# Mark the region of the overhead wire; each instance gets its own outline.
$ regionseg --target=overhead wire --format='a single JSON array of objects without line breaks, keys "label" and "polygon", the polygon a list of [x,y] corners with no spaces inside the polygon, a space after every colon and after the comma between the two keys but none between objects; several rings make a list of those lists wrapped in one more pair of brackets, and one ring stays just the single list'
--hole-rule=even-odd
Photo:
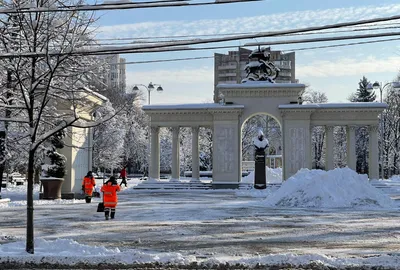
[{"label": "overhead wire", "polygon": [[[211,34],[193,35],[182,35],[170,36],[136,37],[109,38],[96,38],[96,40],[101,41],[117,41],[122,40],[120,41],[133,40],[146,40],[150,39],[151,40],[159,39],[176,38],[186,38],[205,37],[228,36],[238,35],[255,34],[261,31],[254,32],[248,32],[226,33]],[[395,29],[400,28],[400,23],[389,24],[387,27],[372,28],[354,29],[343,30],[331,31],[307,32],[309,33],[296,33],[284,35],[283,36],[311,35],[320,34],[331,34],[351,32],[368,31],[380,30]],[[153,43],[161,41],[153,41]],[[365,27],[363,24],[361,27]],[[397,27],[392,25],[398,25]],[[128,42],[123,44],[129,44]],[[352,26],[355,27],[357,26]]]},{"label": "overhead wire", "polygon": [[[124,42],[102,43],[93,43],[92,46],[106,46],[123,45],[142,44],[157,44],[165,42],[187,41],[194,41],[197,39],[178,39],[151,41],[141,41],[141,38],[132,38],[129,40],[134,40],[139,39],[136,41],[128,42]],[[292,34],[284,35],[281,37],[296,36],[302,35],[323,34],[333,34],[340,33],[353,32],[350,30],[344,30],[342,31],[332,31],[328,32],[310,33],[306,33]],[[399,29],[400,31],[400,26],[398,27],[377,28],[367,29],[358,30],[361,31],[371,31],[380,30],[395,29]],[[195,37],[195,35],[189,35],[186,37]],[[212,35],[205,35],[208,36],[214,36]],[[232,35],[234,34],[230,34],[228,35]],[[97,38],[96,41],[98,40]]]},{"label": "overhead wire", "polygon": [[[281,51],[285,53],[289,52],[319,49],[328,48],[359,45],[384,42],[400,40],[400,38],[392,38],[394,39],[374,40],[373,41],[355,42],[342,44],[338,44],[319,46],[310,47],[296,48],[285,49]],[[214,56],[206,56],[204,57],[189,57],[183,58],[161,59],[154,60],[138,61],[133,61],[129,62],[117,63],[114,65],[136,64],[156,63],[180,61],[195,60],[207,59],[214,58]],[[214,47],[211,49],[230,48],[237,48],[242,46],[222,46],[220,47]],[[211,48],[191,48],[194,50],[206,50]]]},{"label": "overhead wire", "polygon": [[189,3],[186,1],[176,1],[160,2],[156,3],[150,2],[143,4],[139,2],[135,3],[131,2],[132,3],[105,4],[93,5],[87,5],[73,6],[64,8],[63,6],[53,7],[34,7],[12,8],[4,8],[0,9],[0,14],[14,14],[37,13],[60,12],[83,11],[115,10],[137,9],[148,8],[174,7],[185,6],[193,6],[216,5],[230,4],[237,3],[249,2],[253,2],[264,1],[262,0],[236,0],[220,1],[216,0],[215,2],[211,2]]},{"label": "overhead wire", "polygon": [[[224,42],[265,37],[277,37],[287,34],[310,32],[318,30],[335,29],[349,26],[360,25],[368,23],[386,21],[396,20],[400,19],[400,15],[385,17],[341,23],[331,24],[320,26],[283,30],[271,32],[261,32],[257,34],[233,36],[220,38],[200,39],[193,41],[170,42],[140,46],[125,46],[105,48],[80,50],[65,52],[29,53],[31,52],[13,53],[9,53],[0,55],[0,58],[31,57],[65,55],[94,55],[114,53],[132,53],[156,51],[168,51],[167,47],[175,47],[189,45],[193,45]],[[246,46],[258,46],[262,44],[270,45],[277,44],[301,43],[353,39],[368,38],[388,36],[400,35],[400,32],[392,32],[390,33],[379,33],[375,34],[346,36],[330,37],[312,39],[286,40],[274,41],[258,43],[247,43]]]}]

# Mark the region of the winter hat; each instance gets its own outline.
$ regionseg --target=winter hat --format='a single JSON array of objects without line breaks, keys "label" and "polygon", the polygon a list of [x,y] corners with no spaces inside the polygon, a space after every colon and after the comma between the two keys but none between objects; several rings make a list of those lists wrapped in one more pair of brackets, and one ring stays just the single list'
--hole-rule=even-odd
[{"label": "winter hat", "polygon": [[114,183],[116,183],[117,182],[115,177],[113,176],[111,176],[109,180],[110,181]]}]

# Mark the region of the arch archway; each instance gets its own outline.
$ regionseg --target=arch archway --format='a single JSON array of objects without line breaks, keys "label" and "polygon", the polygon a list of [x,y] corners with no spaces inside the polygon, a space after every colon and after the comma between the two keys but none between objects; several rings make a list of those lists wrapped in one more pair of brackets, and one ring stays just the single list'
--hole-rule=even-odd
[{"label": "arch archway", "polygon": [[[247,119],[243,119],[243,123],[241,125],[241,152],[240,150],[242,164],[241,171],[242,176],[248,174],[252,175],[251,173],[255,168],[255,149],[253,143],[253,138],[257,136],[258,131],[262,130],[269,142],[269,146],[266,152],[266,166],[270,169],[274,169],[282,166],[282,152],[281,152],[283,143],[282,138],[282,125],[276,118],[269,114],[264,112],[251,114]],[[267,170],[267,176],[268,174],[268,168]]]},{"label": "arch archway", "polygon": [[[332,104],[298,104],[298,98],[305,88],[304,84],[281,84],[256,82],[252,83],[221,85],[216,86],[223,96],[221,104],[212,103],[204,104],[154,105],[143,106],[144,111],[151,116],[151,147],[150,178],[159,179],[159,127],[191,127],[194,131],[200,127],[209,126],[213,129],[212,170],[212,184],[221,188],[237,187],[241,179],[241,132],[243,123],[253,115],[260,114],[267,114],[274,118],[280,125],[282,131],[283,163],[283,179],[285,180],[296,173],[300,168],[312,168],[311,151],[311,130],[313,126],[324,126],[327,131],[326,143],[328,156],[326,169],[333,169],[333,126],[346,126],[347,142],[347,164],[351,169],[355,169],[355,130],[358,125],[368,126],[370,138],[370,178],[377,178],[378,172],[378,137],[377,133],[378,115],[386,108],[387,104],[340,103]],[[197,162],[192,169],[198,172],[198,132],[193,134],[192,153],[192,159]]]}]

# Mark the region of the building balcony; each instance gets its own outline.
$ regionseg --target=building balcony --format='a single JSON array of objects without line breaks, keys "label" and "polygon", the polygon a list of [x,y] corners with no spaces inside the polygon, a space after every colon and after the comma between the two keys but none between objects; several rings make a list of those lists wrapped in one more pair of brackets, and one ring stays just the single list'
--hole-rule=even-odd
[{"label": "building balcony", "polygon": [[236,70],[237,66],[235,65],[227,65],[223,66],[218,66],[218,70]]},{"label": "building balcony", "polygon": [[278,67],[279,68],[287,69],[291,69],[291,61],[273,61],[274,65]]},{"label": "building balcony", "polygon": [[236,77],[237,74],[235,73],[225,73],[221,74],[222,73],[218,74],[218,77]]},{"label": "building balcony", "polygon": [[280,71],[282,72],[279,72],[279,76],[291,77],[291,72],[284,71]]}]

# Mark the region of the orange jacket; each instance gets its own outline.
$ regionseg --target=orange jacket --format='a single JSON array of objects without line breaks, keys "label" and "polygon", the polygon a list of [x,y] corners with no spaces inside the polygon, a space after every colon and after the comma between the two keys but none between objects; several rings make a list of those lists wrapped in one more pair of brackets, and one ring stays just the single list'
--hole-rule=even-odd
[{"label": "orange jacket", "polygon": [[101,192],[103,192],[103,197],[104,207],[116,207],[118,201],[117,192],[119,192],[121,190],[119,185],[114,185],[110,182],[108,182],[104,184],[101,189]]},{"label": "orange jacket", "polygon": [[84,189],[86,195],[91,196],[92,196],[94,186],[96,185],[95,182],[94,177],[91,177],[85,176],[82,182],[82,185]]}]

